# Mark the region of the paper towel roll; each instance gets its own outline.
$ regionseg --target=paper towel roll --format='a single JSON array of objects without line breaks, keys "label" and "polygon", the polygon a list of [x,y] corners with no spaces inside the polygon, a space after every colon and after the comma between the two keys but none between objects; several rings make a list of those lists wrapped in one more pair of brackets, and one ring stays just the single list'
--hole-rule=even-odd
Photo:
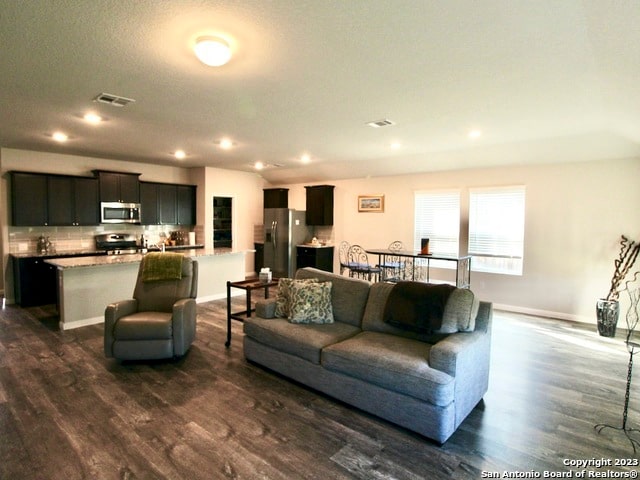
[{"label": "paper towel roll", "polygon": [[189,232],[188,235],[189,245],[195,245],[196,243],[196,239],[195,232]]}]

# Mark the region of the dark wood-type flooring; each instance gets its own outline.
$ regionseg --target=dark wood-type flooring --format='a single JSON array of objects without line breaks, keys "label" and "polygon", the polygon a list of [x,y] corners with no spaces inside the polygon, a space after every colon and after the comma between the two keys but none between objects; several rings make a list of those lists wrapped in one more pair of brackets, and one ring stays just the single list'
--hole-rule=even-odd
[{"label": "dark wood-type flooring", "polygon": [[[327,397],[245,361],[242,349],[242,323],[234,321],[232,347],[226,350],[225,300],[199,304],[197,341],[182,360],[120,363],[103,355],[102,324],[61,332],[53,309],[6,307],[0,311],[0,479],[219,479],[394,479],[483,478],[483,472],[565,472],[585,469],[566,466],[564,460],[638,458],[622,433],[608,429],[597,435],[593,426],[600,422],[621,425],[628,357],[620,336],[614,340],[597,337],[594,327],[495,311],[490,389],[482,402],[443,446]],[[633,385],[628,427],[640,426],[637,385]],[[587,471],[629,471],[637,468],[588,466]],[[233,303],[242,310],[240,296]]]}]

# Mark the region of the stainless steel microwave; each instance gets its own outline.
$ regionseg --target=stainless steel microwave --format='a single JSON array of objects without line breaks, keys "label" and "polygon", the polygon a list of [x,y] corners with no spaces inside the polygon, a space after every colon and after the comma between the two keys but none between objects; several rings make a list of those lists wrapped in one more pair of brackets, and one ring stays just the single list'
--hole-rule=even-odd
[{"label": "stainless steel microwave", "polygon": [[120,224],[127,223],[140,224],[141,218],[141,208],[139,203],[101,202],[101,223],[109,223]]}]

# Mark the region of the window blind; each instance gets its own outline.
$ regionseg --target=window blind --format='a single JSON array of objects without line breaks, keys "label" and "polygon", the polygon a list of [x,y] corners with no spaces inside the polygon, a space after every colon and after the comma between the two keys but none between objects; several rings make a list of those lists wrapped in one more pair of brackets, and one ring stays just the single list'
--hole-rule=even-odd
[{"label": "window blind", "polygon": [[447,190],[445,191],[415,191],[414,247],[415,251],[421,249],[421,239],[428,238],[431,253],[457,256],[459,248],[460,200],[460,191]]},{"label": "window blind", "polygon": [[469,222],[469,253],[475,257],[472,261],[473,270],[512,274],[522,274],[522,263],[524,247],[525,205],[525,186],[510,186],[506,187],[478,188],[470,189]]}]

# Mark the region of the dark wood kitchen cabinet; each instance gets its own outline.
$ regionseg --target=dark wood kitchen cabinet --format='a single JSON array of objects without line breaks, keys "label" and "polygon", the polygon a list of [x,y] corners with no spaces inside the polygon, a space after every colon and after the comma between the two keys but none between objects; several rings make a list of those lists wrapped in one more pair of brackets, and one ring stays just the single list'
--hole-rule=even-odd
[{"label": "dark wood kitchen cabinet", "polygon": [[140,203],[140,185],[139,178],[140,174],[132,173],[126,173],[99,171],[94,171],[99,180],[100,198],[100,202]]},{"label": "dark wood kitchen cabinet", "polygon": [[180,185],[149,182],[140,182],[141,212],[142,216],[141,223],[145,225],[195,225],[196,221],[196,187],[191,185]]},{"label": "dark wood kitchen cabinet", "polygon": [[177,197],[177,225],[196,225],[196,187],[191,185],[176,185]]},{"label": "dark wood kitchen cabinet", "polygon": [[14,272],[15,300],[17,304],[23,307],[28,307],[40,305],[53,304],[57,303],[57,268],[44,262],[44,257],[25,257],[23,258],[14,258]]},{"label": "dark wood kitchen cabinet", "polygon": [[297,246],[296,264],[296,268],[312,267],[329,272],[333,272],[333,265],[334,247],[313,247]]},{"label": "dark wood kitchen cabinet", "polygon": [[140,182],[140,192],[141,214],[141,224],[146,225],[159,225],[157,201],[157,184],[148,182]]},{"label": "dark wood kitchen cabinet", "polygon": [[98,184],[95,178],[27,173],[21,172],[12,172],[11,176],[12,208],[12,225],[21,226],[58,226],[95,225],[99,224]]},{"label": "dark wood kitchen cabinet", "polygon": [[48,176],[48,225],[66,226],[99,225],[98,190],[98,179],[64,176]]},{"label": "dark wood kitchen cabinet", "polygon": [[272,188],[268,189],[263,189],[263,208],[288,208],[288,189],[284,188]]},{"label": "dark wood kitchen cabinet", "polygon": [[330,185],[320,185],[316,186],[306,186],[306,225],[326,226],[333,225],[334,195],[334,186]]},{"label": "dark wood kitchen cabinet", "polygon": [[18,172],[11,172],[10,178],[11,182],[11,191],[12,217],[11,224],[17,226],[44,226],[48,225],[48,212],[47,203],[48,197],[47,176],[42,174],[38,174]]}]

